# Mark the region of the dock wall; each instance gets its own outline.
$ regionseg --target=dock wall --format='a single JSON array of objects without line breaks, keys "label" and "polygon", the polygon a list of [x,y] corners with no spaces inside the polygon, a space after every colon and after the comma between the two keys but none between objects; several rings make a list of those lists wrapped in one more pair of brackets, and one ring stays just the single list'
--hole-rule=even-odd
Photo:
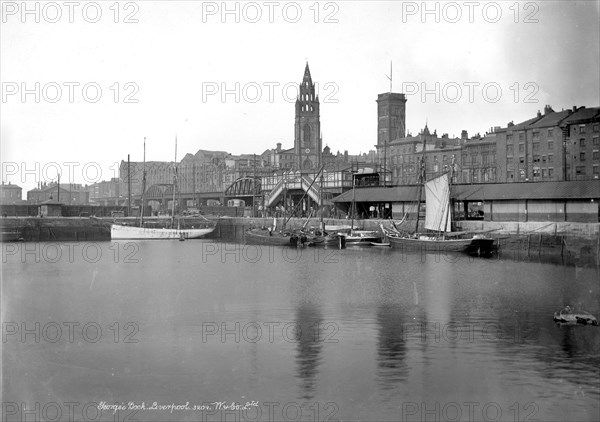
[{"label": "dock wall", "polygon": [[[500,250],[533,253],[547,253],[594,256],[600,257],[600,223],[576,223],[560,222],[554,223],[526,222],[460,221],[456,223],[456,230],[490,230],[489,235],[496,239]],[[3,233],[18,233],[21,240],[37,242],[42,241],[110,241],[110,228],[113,218],[95,219],[80,217],[58,217],[50,218],[28,217],[7,217],[0,219],[0,228]],[[224,217],[211,217],[217,223],[216,230],[208,237],[233,242],[244,242],[244,231],[252,227],[272,227],[274,218]],[[355,220],[355,227],[367,230],[379,230],[380,223],[389,226],[390,221],[372,219],[368,220]],[[294,218],[287,221],[287,228],[300,228],[307,220]],[[351,221],[346,219],[328,219],[324,221],[328,225],[349,225]],[[401,227],[408,231],[414,231],[414,221],[408,220]],[[307,227],[317,227],[320,221],[315,218],[308,221]],[[277,228],[283,227],[284,218],[277,218]],[[127,218],[129,224],[136,224],[136,218]],[[194,225],[195,219],[186,219],[187,225]]]}]

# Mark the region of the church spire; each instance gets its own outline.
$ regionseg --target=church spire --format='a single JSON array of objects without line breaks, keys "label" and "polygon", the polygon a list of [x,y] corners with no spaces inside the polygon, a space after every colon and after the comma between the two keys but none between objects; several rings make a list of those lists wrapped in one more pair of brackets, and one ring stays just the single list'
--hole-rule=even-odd
[{"label": "church spire", "polygon": [[305,82],[309,82],[309,84],[312,84],[312,80],[311,76],[308,62],[306,62],[305,70],[304,72],[303,83]]},{"label": "church spire", "polygon": [[296,103],[295,133],[294,140],[294,147],[297,157],[297,168],[303,170],[308,170],[313,169],[320,164],[320,155],[322,144],[322,140],[320,126],[320,106],[318,97],[316,94],[316,87],[312,80],[308,62],[307,61],[302,81],[299,87],[299,93]]}]

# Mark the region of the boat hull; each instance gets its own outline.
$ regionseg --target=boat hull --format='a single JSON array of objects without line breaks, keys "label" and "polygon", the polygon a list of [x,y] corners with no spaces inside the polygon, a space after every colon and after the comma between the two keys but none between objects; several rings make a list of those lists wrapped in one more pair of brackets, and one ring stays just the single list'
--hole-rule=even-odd
[{"label": "boat hull", "polygon": [[297,246],[299,240],[298,236],[293,234],[289,235],[283,235],[277,232],[270,234],[267,230],[263,230],[257,231],[249,230],[245,232],[245,239],[246,243],[253,244],[263,245],[282,246]]},{"label": "boat hull", "polygon": [[22,238],[21,234],[18,232],[3,232],[2,231],[0,240],[3,242],[15,242],[21,240]]},{"label": "boat hull", "polygon": [[309,240],[309,245],[314,246],[339,246],[342,236],[335,234],[330,234],[323,236],[316,236]]},{"label": "boat hull", "polygon": [[166,240],[195,239],[204,237],[214,231],[215,227],[194,229],[179,229],[157,228],[148,228],[118,225],[114,223],[111,227],[111,240]]},{"label": "boat hull", "polygon": [[388,237],[392,247],[412,251],[450,252],[469,252],[490,253],[493,243],[493,239],[448,239],[444,240],[412,238]]},{"label": "boat hull", "polygon": [[347,245],[372,246],[371,245],[372,242],[379,242],[382,240],[382,236],[372,231],[360,231],[356,230],[352,233],[344,234],[346,246]]}]

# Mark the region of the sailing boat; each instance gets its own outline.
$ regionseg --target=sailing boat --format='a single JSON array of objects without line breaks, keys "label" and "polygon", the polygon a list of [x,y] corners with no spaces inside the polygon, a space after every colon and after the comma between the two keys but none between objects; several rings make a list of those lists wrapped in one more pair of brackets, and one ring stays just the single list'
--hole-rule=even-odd
[{"label": "sailing boat", "polygon": [[245,233],[245,242],[252,244],[282,246],[295,246],[303,244],[306,240],[306,236],[285,229],[288,218],[286,220],[287,203],[286,199],[287,195],[287,175],[283,173],[284,181],[284,194],[283,206],[284,212],[283,225],[281,230],[277,231],[277,219],[273,218],[273,227],[264,228],[250,228]]},{"label": "sailing boat", "polygon": [[324,222],[323,217],[324,204],[323,203],[323,172],[324,166],[323,166],[320,177],[320,188],[319,192],[320,202],[320,217],[318,229],[314,230],[310,233],[309,246],[325,246],[338,245],[340,248],[346,244],[342,242],[343,235],[338,234],[335,230],[340,228],[335,227],[331,228],[327,228]]},{"label": "sailing boat", "polygon": [[193,226],[190,228],[181,228],[179,218],[177,216],[177,227],[175,227],[175,204],[177,184],[177,137],[175,140],[175,155],[173,185],[172,215],[170,227],[166,228],[150,228],[144,227],[143,218],[145,186],[146,181],[145,160],[145,138],[144,141],[144,157],[142,187],[140,225],[139,227],[116,224],[112,224],[111,229],[111,239],[115,240],[170,239],[175,239],[179,240],[200,238],[207,235],[215,230],[216,225],[203,217],[205,221],[200,224],[204,227],[196,228]]},{"label": "sailing boat", "polygon": [[[481,254],[491,252],[494,240],[478,234],[469,238],[467,237],[459,238],[459,236],[468,236],[470,232],[460,232],[452,233],[451,229],[452,221],[450,203],[453,162],[449,173],[445,173],[423,184],[426,194],[425,203],[426,201],[425,229],[430,231],[429,234],[418,234],[419,212],[422,193],[422,188],[419,189],[419,200],[417,204],[417,222],[414,236],[404,236],[393,230],[386,230],[386,234],[392,246],[415,250],[451,252],[474,251]],[[421,180],[424,180],[424,158],[421,162]]]}]

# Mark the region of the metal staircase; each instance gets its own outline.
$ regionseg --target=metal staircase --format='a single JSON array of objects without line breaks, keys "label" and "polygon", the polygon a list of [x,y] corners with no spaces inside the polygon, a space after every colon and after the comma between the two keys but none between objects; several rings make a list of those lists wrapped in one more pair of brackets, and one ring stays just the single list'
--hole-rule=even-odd
[{"label": "metal staircase", "polygon": [[315,202],[320,205],[320,188],[314,183],[312,178],[306,175],[302,175],[298,176],[294,174],[292,179],[289,173],[283,176],[265,197],[265,206],[272,206],[277,200],[282,193],[284,189],[300,189],[307,193]]}]

